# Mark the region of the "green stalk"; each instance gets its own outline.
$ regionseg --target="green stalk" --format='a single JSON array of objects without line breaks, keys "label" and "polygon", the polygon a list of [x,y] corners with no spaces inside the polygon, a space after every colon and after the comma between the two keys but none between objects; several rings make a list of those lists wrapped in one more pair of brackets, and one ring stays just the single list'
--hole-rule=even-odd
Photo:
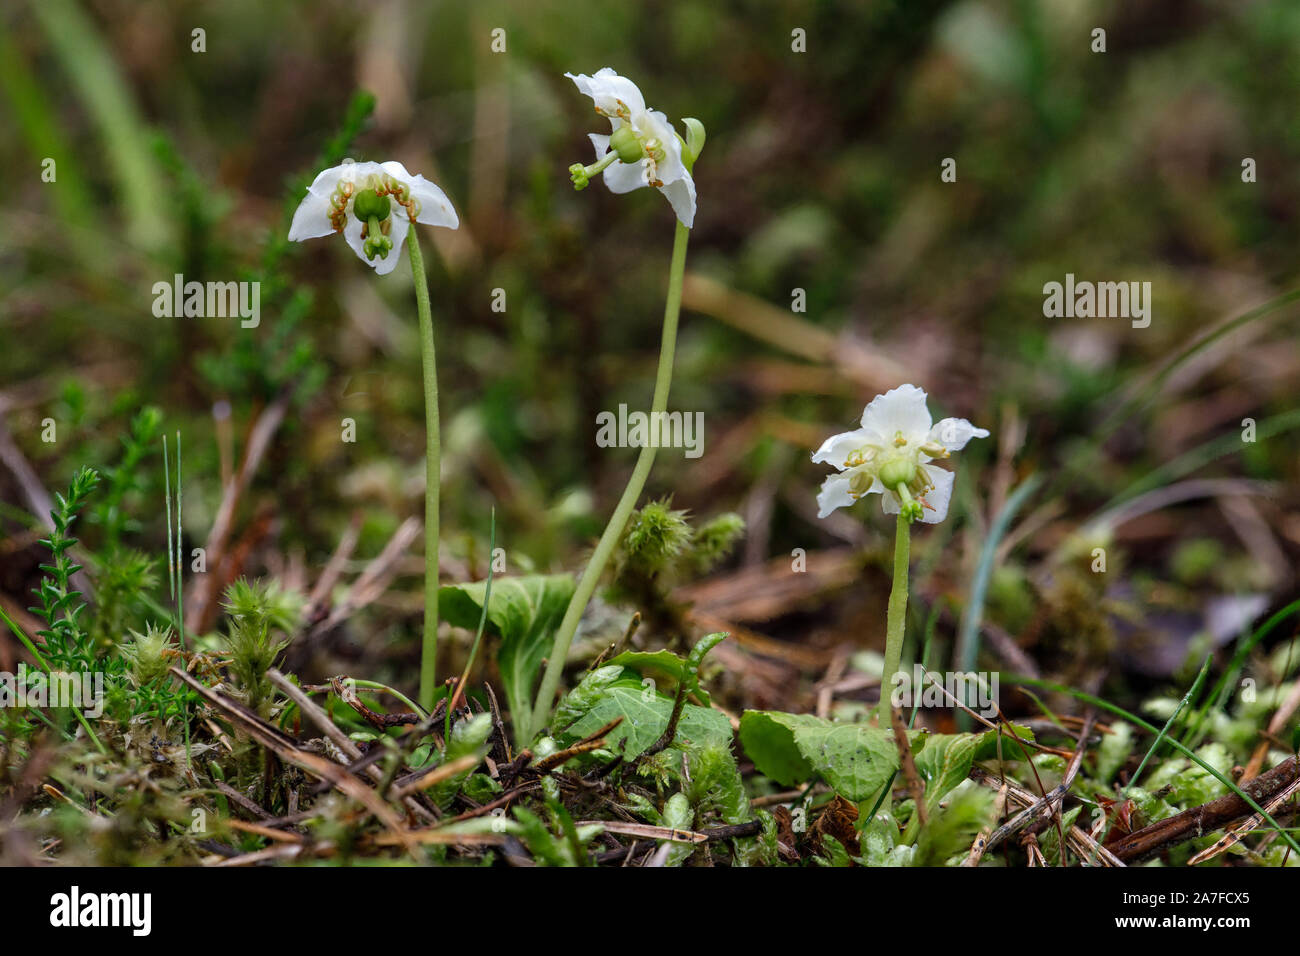
[{"label": "green stalk", "polygon": [[[639,499],[654,462],[658,449],[648,443],[641,450],[626,487],[577,586],[556,634],[530,722],[519,736],[521,740],[531,739],[533,731],[544,726],[549,715],[571,643],[583,613]],[[673,366],[687,247],[690,230],[679,222],[676,227],[664,316],[660,355],[652,406],[652,414],[666,411]]]},{"label": "green stalk", "polygon": [[425,560],[425,606],[419,690],[419,702],[426,712],[432,712],[436,684],[439,554],[440,428],[434,335],[426,275],[416,229],[411,228],[408,238],[409,256],[416,296],[421,343],[426,424]]},{"label": "green stalk", "polygon": [[904,639],[909,578],[910,549],[910,520],[905,513],[900,513],[897,520],[893,578],[892,588],[887,609],[887,630],[880,700],[878,707],[878,725],[882,730],[891,727],[891,704],[890,699],[894,676],[899,670]]}]

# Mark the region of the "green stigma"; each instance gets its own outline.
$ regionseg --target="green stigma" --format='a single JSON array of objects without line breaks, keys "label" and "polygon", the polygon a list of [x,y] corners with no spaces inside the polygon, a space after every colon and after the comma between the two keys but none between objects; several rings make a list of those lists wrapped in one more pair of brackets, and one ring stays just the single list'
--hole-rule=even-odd
[{"label": "green stigma", "polygon": [[921,520],[924,512],[922,504],[914,499],[906,484],[899,484],[896,489],[900,502],[900,514],[910,522]]},{"label": "green stigma", "polygon": [[611,151],[596,163],[589,166],[578,164],[571,165],[568,170],[576,191],[580,191],[586,188],[592,179],[619,158],[616,152]]},{"label": "green stigma", "polygon": [[387,254],[393,247],[392,240],[385,234],[378,217],[372,216],[368,220],[363,247],[363,252],[368,260],[373,260],[377,254],[380,259],[386,259]]}]

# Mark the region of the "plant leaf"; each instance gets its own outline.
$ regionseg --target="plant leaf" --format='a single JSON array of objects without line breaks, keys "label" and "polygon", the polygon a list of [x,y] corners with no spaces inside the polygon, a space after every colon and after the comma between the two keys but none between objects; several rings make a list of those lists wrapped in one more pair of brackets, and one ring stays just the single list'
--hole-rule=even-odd
[{"label": "plant leaf", "polygon": [[927,736],[919,752],[914,755],[917,771],[925,782],[925,800],[927,808],[932,812],[944,797],[968,777],[984,734],[937,734]]},{"label": "plant leaf", "polygon": [[[603,687],[583,714],[561,731],[566,738],[582,738],[594,732],[620,716],[624,719],[607,737],[609,749],[617,751],[619,742],[626,740],[622,753],[626,760],[634,759],[656,742],[666,729],[671,716],[674,701],[655,692],[650,687],[629,679],[620,679]],[[685,704],[677,726],[676,739],[686,739],[699,746],[717,745],[729,749],[732,738],[732,727],[726,716],[714,709]],[[566,697],[557,713],[573,713],[572,693]],[[597,675],[609,668],[601,668]]]},{"label": "plant leaf", "polygon": [[[570,574],[502,578],[494,579],[488,600],[487,617],[490,628],[501,640],[497,660],[511,715],[529,713],[533,685],[542,661],[550,649],[552,636],[576,587]],[[453,625],[471,630],[477,629],[482,611],[487,581],[445,586],[440,589],[439,608],[441,617]]]},{"label": "plant leaf", "polygon": [[866,724],[833,722],[810,715],[798,715],[772,711],[746,711],[741,718],[740,734],[742,746],[760,771],[783,785],[791,786],[808,781],[816,773],[837,791],[850,800],[865,800],[887,783],[898,766],[898,753],[891,734]]}]

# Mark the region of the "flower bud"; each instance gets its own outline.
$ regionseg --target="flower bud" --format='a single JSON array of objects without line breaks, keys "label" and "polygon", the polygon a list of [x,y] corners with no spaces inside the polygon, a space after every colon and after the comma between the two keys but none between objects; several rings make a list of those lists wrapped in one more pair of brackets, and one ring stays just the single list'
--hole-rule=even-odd
[{"label": "flower bud", "polygon": [[684,141],[683,161],[687,169],[691,169],[702,151],[706,140],[706,134],[704,126],[698,119],[685,117],[682,121],[687,130],[687,135]]}]

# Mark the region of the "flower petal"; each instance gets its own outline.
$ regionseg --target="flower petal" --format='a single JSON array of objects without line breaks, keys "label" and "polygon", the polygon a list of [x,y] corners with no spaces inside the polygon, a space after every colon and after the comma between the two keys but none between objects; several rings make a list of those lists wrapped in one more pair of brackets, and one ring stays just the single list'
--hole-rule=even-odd
[{"label": "flower petal", "polygon": [[[420,174],[411,174],[400,161],[390,160],[380,165],[382,171],[408,186],[412,196],[419,202],[420,210],[416,221],[424,224],[440,226],[455,229],[459,226],[458,216],[444,191],[437,185]],[[394,214],[409,219],[401,208],[394,204]]]},{"label": "flower petal", "polygon": [[859,429],[839,434],[829,437],[812,457],[813,463],[828,463],[840,470],[844,470],[849,456],[856,451],[867,446],[881,447],[884,443],[882,438],[876,433],[867,429]]},{"label": "flower petal", "polygon": [[596,157],[597,161],[602,160],[609,151],[609,147],[610,135],[600,134],[587,134],[595,149]]},{"label": "flower petal", "polygon": [[594,76],[566,74],[564,75],[573,80],[581,92],[591,97],[597,110],[607,116],[616,116],[623,112],[639,113],[645,109],[645,102],[638,88],[632,81],[617,74],[611,67],[601,68]]},{"label": "flower petal", "polygon": [[443,190],[438,186],[421,175],[416,175],[411,182],[411,194],[419,202],[419,211],[416,221],[423,224],[440,226],[452,229],[458,229],[459,221],[457,213]]},{"label": "flower petal", "polygon": [[380,164],[382,171],[403,183],[410,184],[414,177],[399,160],[391,160]]},{"label": "flower petal", "polygon": [[940,443],[949,451],[958,451],[965,447],[971,438],[985,438],[989,436],[988,430],[976,427],[966,419],[954,418],[946,418],[935,424],[929,433],[928,440]]},{"label": "flower petal", "polygon": [[363,225],[350,210],[344,224],[343,233],[345,240],[359,258],[368,265],[374,265],[364,254],[362,233]]},{"label": "flower petal", "polygon": [[825,518],[838,508],[851,506],[856,500],[850,492],[850,477],[846,474],[832,474],[826,478],[818,495],[819,518]]},{"label": "flower petal", "polygon": [[955,473],[938,467],[924,469],[935,486],[923,496],[923,504],[930,506],[923,509],[922,523],[934,524],[941,522],[946,518],[955,481]]},{"label": "flower petal", "polygon": [[661,191],[670,203],[680,222],[688,228],[692,228],[696,210],[696,188],[690,173],[683,170],[682,176],[671,182],[666,182]]},{"label": "flower petal", "polygon": [[401,259],[405,240],[410,227],[409,219],[403,214],[399,215],[395,214],[390,228],[389,237],[393,245],[384,259],[377,257],[370,263],[375,269],[377,275],[386,275],[394,271]]},{"label": "flower petal", "polygon": [[376,164],[347,162],[320,172],[309,187],[306,195],[295,212],[288,237],[289,241],[302,241],[331,234],[334,230],[329,219],[331,210],[330,199],[340,181],[354,181],[359,171],[363,173]]},{"label": "flower petal", "polygon": [[888,440],[900,431],[909,442],[923,443],[927,438],[931,425],[931,417],[926,404],[926,392],[912,384],[905,384],[874,398],[864,411],[861,421],[863,427],[873,430]]},{"label": "flower petal", "polygon": [[621,194],[630,192],[648,185],[648,175],[649,163],[647,159],[636,163],[629,164],[616,161],[606,168],[602,175],[607,188],[613,193]]},{"label": "flower petal", "polygon": [[631,123],[642,142],[657,141],[664,154],[664,158],[659,161],[656,175],[660,181],[666,184],[676,180],[687,173],[681,157],[681,143],[666,115],[659,111],[646,110],[633,116]]},{"label": "flower petal", "polygon": [[303,241],[328,235],[335,231],[330,221],[331,206],[328,197],[333,188],[331,185],[329,192],[319,193],[309,190],[295,211],[288,237],[289,241]]}]

